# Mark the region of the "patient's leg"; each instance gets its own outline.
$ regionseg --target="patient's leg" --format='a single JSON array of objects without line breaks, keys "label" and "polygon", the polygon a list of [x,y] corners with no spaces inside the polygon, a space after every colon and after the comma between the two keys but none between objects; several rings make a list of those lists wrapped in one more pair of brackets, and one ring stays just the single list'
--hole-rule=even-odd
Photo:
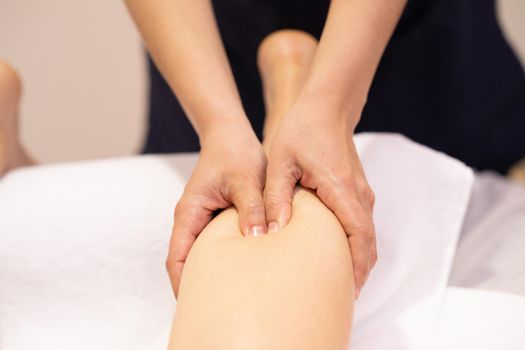
[{"label": "patient's leg", "polygon": [[10,65],[5,62],[0,60],[0,177],[8,171],[16,168],[33,164],[33,162],[24,149],[19,139],[18,132],[18,111],[21,92],[21,85],[20,80],[16,72]]},{"label": "patient's leg", "polygon": [[521,181],[519,182],[525,183],[525,158],[519,162],[512,167],[509,172],[509,177],[514,180],[517,181]]},{"label": "patient's leg", "polygon": [[[200,235],[189,254],[182,277],[175,319],[169,349],[244,349],[295,349],[346,349],[349,343],[354,295],[354,277],[347,237],[337,219],[312,192],[301,189],[296,192],[293,202],[293,215],[288,225],[274,233],[255,238],[243,237],[238,229],[236,209],[230,208],[215,218]],[[275,34],[261,45],[259,60],[264,85],[269,123],[265,128],[265,137],[269,137],[278,125],[278,119],[289,107],[297,93],[315,49],[315,41],[305,34],[287,31]]]},{"label": "patient's leg", "polygon": [[278,232],[255,238],[243,237],[237,226],[238,217],[235,209],[229,209],[222,213],[207,226],[195,243],[186,262],[182,278],[172,336],[169,349],[219,349],[247,349],[318,350],[346,349],[349,341],[352,317],[354,281],[350,252],[345,234],[336,217],[317,199],[316,194],[300,189],[295,195],[293,203],[293,215],[290,223]]},{"label": "patient's leg", "polygon": [[305,32],[294,30],[286,30],[272,33],[261,42],[258,51],[258,65],[263,87],[263,91],[266,110],[266,115],[263,132],[265,149],[268,151],[272,139],[283,115],[288,112],[298,95],[307,76],[317,48],[317,40]]}]

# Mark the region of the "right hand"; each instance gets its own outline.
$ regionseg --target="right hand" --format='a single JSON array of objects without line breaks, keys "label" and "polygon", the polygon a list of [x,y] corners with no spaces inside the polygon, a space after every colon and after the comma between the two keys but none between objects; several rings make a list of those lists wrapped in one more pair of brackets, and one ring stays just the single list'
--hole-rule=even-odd
[{"label": "right hand", "polygon": [[250,126],[234,126],[228,125],[219,130],[214,130],[201,141],[201,150],[198,162],[175,209],[174,223],[166,265],[175,295],[177,297],[183,268],[189,252],[195,240],[212,218],[214,211],[234,205],[238,209],[240,229],[243,235],[250,235],[254,236],[266,233],[267,228],[263,197],[262,193],[265,181],[266,157],[264,150]]}]

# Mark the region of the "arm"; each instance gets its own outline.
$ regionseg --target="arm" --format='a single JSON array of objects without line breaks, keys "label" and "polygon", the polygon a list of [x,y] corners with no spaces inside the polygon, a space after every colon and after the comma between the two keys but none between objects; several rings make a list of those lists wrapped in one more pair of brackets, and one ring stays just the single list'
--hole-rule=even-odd
[{"label": "arm", "polygon": [[239,210],[239,227],[244,234],[258,235],[266,232],[266,222],[262,193],[266,163],[266,156],[244,112],[228,61],[220,39],[210,0],[126,0],[127,5],[139,28],[156,64],[176,95],[199,135],[201,150],[199,161],[175,209],[175,217],[167,264],[175,295],[177,292],[180,278],[187,255],[195,239],[210,220],[215,210],[233,205]]},{"label": "arm", "polygon": [[278,232],[256,238],[243,238],[236,225],[237,215],[235,209],[229,209],[219,215],[207,226],[194,245],[186,263],[178,299],[177,308],[169,349],[305,349],[346,349],[349,343],[354,298],[353,271],[346,236],[336,217],[309,191],[299,189],[293,197],[293,216],[289,224]]},{"label": "arm", "polygon": [[361,110],[364,106],[372,80],[384,50],[392,34],[406,4],[407,0],[332,0],[327,20],[309,76],[305,83],[301,98],[309,100],[314,98],[320,99],[335,106],[339,113],[324,115],[324,118],[336,123],[349,122],[349,127],[354,128],[359,121]]},{"label": "arm", "polygon": [[153,1],[135,0],[126,0],[128,7],[157,66],[179,100],[201,139],[211,130],[226,123],[244,124],[248,123],[220,37],[214,16],[210,0],[157,0]]},{"label": "arm", "polygon": [[325,205],[335,213],[348,236],[354,264],[357,294],[358,295],[377,259],[373,218],[374,194],[365,177],[352,137],[364,106],[370,85],[380,58],[400,16],[406,0],[332,0],[328,17],[311,70],[296,101],[284,117],[272,141],[272,146],[268,158],[266,186],[264,190],[265,204],[268,226],[276,223],[282,228],[291,216],[291,203],[294,186],[298,182],[303,186],[314,190]]}]

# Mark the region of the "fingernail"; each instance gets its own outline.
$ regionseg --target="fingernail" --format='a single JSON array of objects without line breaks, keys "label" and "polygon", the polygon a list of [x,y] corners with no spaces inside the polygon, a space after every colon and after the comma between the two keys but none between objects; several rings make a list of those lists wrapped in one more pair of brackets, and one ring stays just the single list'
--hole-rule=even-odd
[{"label": "fingernail", "polygon": [[279,227],[278,223],[275,221],[273,221],[268,224],[268,232],[270,233],[274,233],[278,231]]},{"label": "fingernail", "polygon": [[356,301],[359,297],[360,293],[360,289],[356,288],[355,291],[355,299]]},{"label": "fingernail", "polygon": [[259,225],[254,225],[256,226],[252,226],[249,230],[249,235],[256,237],[261,235],[265,233],[264,227]]}]

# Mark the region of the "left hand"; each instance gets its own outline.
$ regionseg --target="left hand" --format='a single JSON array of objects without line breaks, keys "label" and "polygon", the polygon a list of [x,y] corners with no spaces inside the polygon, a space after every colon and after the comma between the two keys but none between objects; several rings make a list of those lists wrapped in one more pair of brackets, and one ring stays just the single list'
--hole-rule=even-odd
[{"label": "left hand", "polygon": [[269,233],[287,224],[291,216],[291,203],[295,185],[299,182],[302,186],[315,190],[319,198],[338,218],[348,237],[354,268],[356,291],[357,297],[377,259],[375,232],[372,215],[374,203],[374,194],[367,182],[352,137],[355,126],[351,117],[337,114],[343,114],[332,107],[316,101],[312,103],[296,103],[284,117],[272,139],[266,141],[266,147],[269,151],[266,184],[264,192],[266,213]]}]

